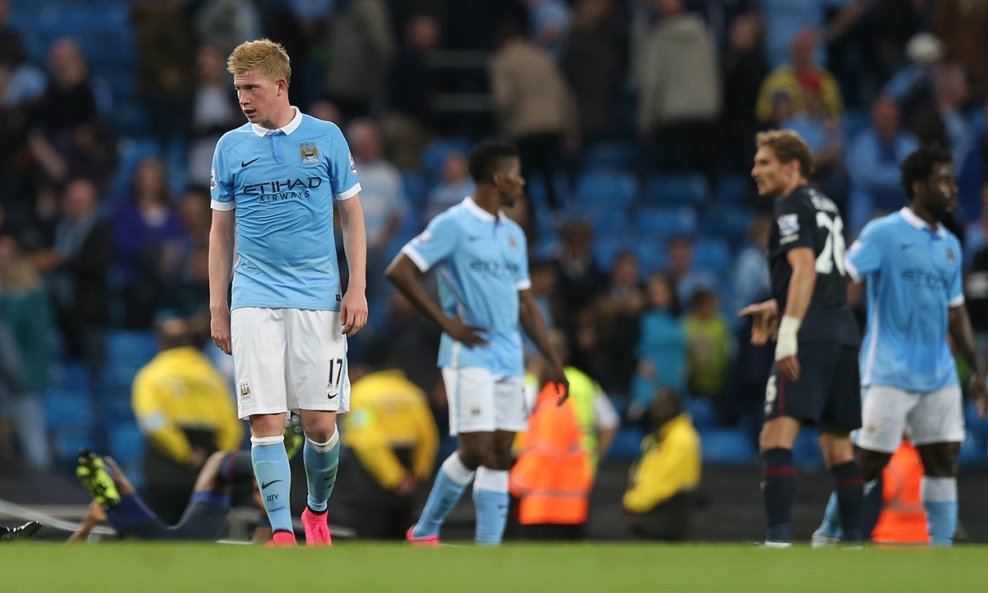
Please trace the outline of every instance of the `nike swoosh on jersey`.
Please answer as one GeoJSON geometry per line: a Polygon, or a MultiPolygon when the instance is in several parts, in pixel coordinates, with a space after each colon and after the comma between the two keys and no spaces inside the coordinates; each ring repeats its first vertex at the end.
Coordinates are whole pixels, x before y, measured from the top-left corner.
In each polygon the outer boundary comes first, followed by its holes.
{"type": "Polygon", "coordinates": [[[261,488],[262,490],[273,484],[284,481],[280,479],[276,480],[275,480],[261,484],[261,488]]]}
{"type": "Polygon", "coordinates": [[[249,161],[241,161],[241,168],[245,168],[261,158],[260,156],[249,161]]]}

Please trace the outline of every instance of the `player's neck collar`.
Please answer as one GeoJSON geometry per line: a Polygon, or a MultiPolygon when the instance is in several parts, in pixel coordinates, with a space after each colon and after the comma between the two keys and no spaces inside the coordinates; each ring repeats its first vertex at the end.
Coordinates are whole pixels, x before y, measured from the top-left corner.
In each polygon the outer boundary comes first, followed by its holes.
{"type": "MultiPolygon", "coordinates": [[[[913,212],[910,207],[906,206],[900,210],[900,214],[905,220],[909,224],[919,230],[928,230],[931,228],[929,224],[913,212]]],[[[946,234],[945,229],[941,223],[937,223],[936,230],[937,235],[943,238],[946,234]]]]}
{"type": "Polygon", "coordinates": [[[302,121],[302,113],[296,106],[291,106],[292,110],[294,111],[294,115],[288,124],[280,128],[272,130],[253,123],[251,125],[253,131],[257,136],[261,137],[281,131],[284,135],[289,135],[295,131],[300,125],[302,121]]]}
{"type": "Polygon", "coordinates": [[[472,197],[469,196],[464,199],[463,204],[467,211],[475,217],[486,222],[495,222],[503,219],[504,215],[503,213],[499,211],[497,217],[482,208],[474,201],[472,197]]]}

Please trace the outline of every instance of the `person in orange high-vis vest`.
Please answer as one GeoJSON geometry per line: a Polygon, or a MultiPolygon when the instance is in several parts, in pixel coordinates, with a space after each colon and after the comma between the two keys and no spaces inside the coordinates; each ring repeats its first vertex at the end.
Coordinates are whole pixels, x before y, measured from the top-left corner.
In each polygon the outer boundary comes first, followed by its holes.
{"type": "Polygon", "coordinates": [[[917,451],[910,441],[904,439],[884,470],[882,476],[882,508],[877,522],[871,534],[872,541],[879,543],[906,544],[929,544],[926,512],[921,500],[920,485],[923,475],[923,466],[917,451]]]}
{"type": "Polygon", "coordinates": [[[526,534],[535,537],[543,536],[553,539],[580,537],[588,516],[589,496],[593,481],[591,453],[584,448],[584,436],[579,423],[575,403],[571,398],[559,404],[556,386],[550,383],[545,386],[539,394],[530,417],[527,431],[518,437],[519,455],[510,475],[509,489],[512,495],[519,499],[518,520],[522,526],[540,526],[526,534]]]}

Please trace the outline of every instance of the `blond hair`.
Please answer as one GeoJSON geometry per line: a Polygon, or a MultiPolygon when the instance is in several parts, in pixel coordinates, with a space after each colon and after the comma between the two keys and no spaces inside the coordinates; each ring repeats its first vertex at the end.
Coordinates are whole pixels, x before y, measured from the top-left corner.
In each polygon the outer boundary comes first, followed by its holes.
{"type": "Polygon", "coordinates": [[[795,160],[799,162],[801,175],[805,178],[809,178],[814,173],[814,166],[812,152],[806,143],[797,132],[790,130],[771,130],[756,134],[756,144],[757,148],[766,147],[771,148],[781,163],[787,164],[795,160]]]}
{"type": "Polygon", "coordinates": [[[227,70],[234,75],[242,75],[250,72],[260,75],[272,82],[284,77],[286,84],[291,82],[291,68],[290,59],[283,46],[268,39],[262,39],[242,43],[233,50],[227,60],[227,70]]]}

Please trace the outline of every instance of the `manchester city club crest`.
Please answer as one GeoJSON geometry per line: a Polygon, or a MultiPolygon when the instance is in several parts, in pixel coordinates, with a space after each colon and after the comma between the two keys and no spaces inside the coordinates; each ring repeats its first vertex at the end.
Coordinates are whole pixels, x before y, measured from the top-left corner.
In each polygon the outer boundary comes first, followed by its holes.
{"type": "Polygon", "coordinates": [[[300,143],[300,151],[301,161],[302,165],[315,164],[319,163],[319,154],[317,144],[313,142],[300,143]]]}

